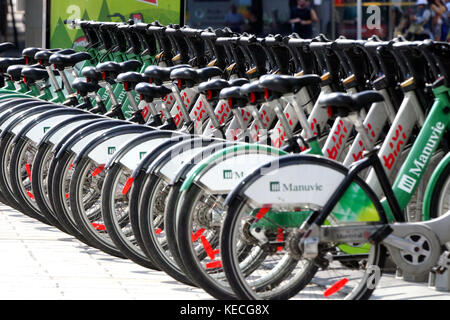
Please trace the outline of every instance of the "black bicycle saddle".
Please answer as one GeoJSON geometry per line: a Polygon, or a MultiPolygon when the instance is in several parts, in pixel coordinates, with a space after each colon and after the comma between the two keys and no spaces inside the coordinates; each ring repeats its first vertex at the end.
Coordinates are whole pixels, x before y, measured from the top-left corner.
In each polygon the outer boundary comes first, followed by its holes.
{"type": "Polygon", "coordinates": [[[350,94],[338,92],[330,93],[325,95],[319,99],[319,104],[323,107],[331,108],[333,115],[337,115],[341,117],[344,117],[351,113],[355,112],[359,112],[360,110],[369,106],[375,102],[379,102],[384,101],[384,97],[380,93],[375,91],[367,90],[354,94],[350,94]]]}
{"type": "Polygon", "coordinates": [[[225,99],[227,100],[230,107],[230,108],[235,109],[235,108],[244,107],[248,102],[248,101],[247,97],[242,94],[240,86],[233,86],[235,87],[231,87],[225,88],[220,91],[219,98],[221,99],[225,99]]]}
{"type": "Polygon", "coordinates": [[[12,81],[20,81],[22,76],[22,74],[21,73],[23,68],[27,67],[27,65],[13,65],[9,67],[8,66],[6,73],[10,76],[12,81]]]}
{"type": "Polygon", "coordinates": [[[90,54],[86,52],[79,52],[72,54],[62,54],[57,52],[50,56],[49,60],[49,63],[55,65],[56,67],[57,68],[61,70],[67,67],[72,67],[76,64],[82,61],[89,60],[92,58],[90,54]]]}
{"type": "MultiPolygon", "coordinates": [[[[51,50],[42,50],[35,53],[34,59],[43,65],[49,64],[49,60],[51,55],[55,54],[55,51],[51,50]]],[[[65,50],[60,50],[56,52],[59,54],[64,54],[64,55],[76,53],[73,49],[63,49],[65,50]]]]}
{"type": "Polygon", "coordinates": [[[44,80],[48,79],[49,75],[47,71],[44,69],[34,67],[26,66],[21,71],[22,76],[24,77],[24,81],[28,83],[33,82],[40,80],[44,80]]]}
{"type": "Polygon", "coordinates": [[[6,72],[7,68],[13,65],[24,65],[26,62],[25,58],[21,57],[23,58],[0,58],[0,73],[6,72]]]}
{"type": "Polygon", "coordinates": [[[101,87],[97,84],[99,83],[85,81],[79,78],[78,78],[73,81],[72,86],[81,96],[85,96],[89,93],[98,91],[101,87]]]}
{"type": "Polygon", "coordinates": [[[141,73],[132,71],[128,71],[130,72],[120,73],[118,76],[116,81],[119,83],[123,83],[124,85],[124,89],[127,91],[134,89],[137,84],[145,81],[145,80],[141,73]]]}
{"type": "Polygon", "coordinates": [[[5,43],[0,43],[0,53],[2,53],[9,50],[14,50],[16,48],[14,44],[10,42],[3,42],[5,43]]]}
{"type": "Polygon", "coordinates": [[[162,98],[166,96],[168,94],[172,92],[172,91],[164,86],[158,86],[152,85],[148,83],[140,83],[136,85],[135,90],[137,93],[141,95],[143,99],[147,102],[151,102],[156,98],[162,98]]]}
{"type": "Polygon", "coordinates": [[[259,83],[261,86],[270,90],[281,94],[296,93],[302,88],[309,85],[318,85],[322,79],[317,75],[311,74],[298,77],[293,76],[281,75],[265,75],[260,78],[259,83]]]}
{"type": "Polygon", "coordinates": [[[81,73],[82,76],[87,78],[88,81],[98,81],[102,79],[102,75],[95,67],[90,66],[90,67],[84,67],[81,73]]]}
{"type": "Polygon", "coordinates": [[[175,65],[177,66],[168,67],[150,66],[145,69],[144,74],[145,76],[149,77],[149,81],[156,84],[160,85],[164,82],[170,80],[170,75],[172,71],[176,69],[185,67],[189,67],[189,65],[175,65]]]}

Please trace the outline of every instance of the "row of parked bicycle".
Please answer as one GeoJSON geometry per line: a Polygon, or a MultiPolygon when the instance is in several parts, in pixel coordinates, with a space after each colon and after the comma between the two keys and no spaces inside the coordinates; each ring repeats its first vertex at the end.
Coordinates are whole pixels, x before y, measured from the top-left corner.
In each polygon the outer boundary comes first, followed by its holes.
{"type": "MultiPolygon", "coordinates": [[[[449,118],[450,44],[430,41],[410,42],[398,38],[386,42],[374,37],[367,40],[327,39],[322,35],[314,39],[300,39],[296,34],[261,38],[224,29],[199,30],[176,25],[111,23],[75,20],[67,23],[84,31],[88,43],[86,50],[25,48],[21,57],[0,57],[0,74],[4,82],[0,94],[0,201],[44,223],[57,227],[88,245],[120,258],[127,258],[144,267],[162,271],[186,285],[200,287],[217,299],[343,299],[364,299],[370,297],[389,257],[404,273],[419,276],[431,272],[443,278],[450,260],[445,244],[450,242],[450,189],[449,118]]],[[[11,43],[2,43],[0,53],[13,48],[11,43]]]]}

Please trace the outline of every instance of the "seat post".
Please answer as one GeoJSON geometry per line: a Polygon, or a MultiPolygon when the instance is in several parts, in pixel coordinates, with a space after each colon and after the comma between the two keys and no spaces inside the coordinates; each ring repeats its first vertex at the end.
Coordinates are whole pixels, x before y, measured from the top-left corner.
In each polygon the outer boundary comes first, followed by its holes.
{"type": "Polygon", "coordinates": [[[359,134],[361,138],[363,145],[364,148],[368,148],[370,149],[365,149],[369,152],[373,151],[373,147],[364,125],[361,117],[358,113],[354,112],[353,112],[348,115],[349,120],[354,124],[356,130],[359,134]]]}
{"type": "Polygon", "coordinates": [[[220,126],[219,122],[215,115],[214,110],[211,105],[210,102],[205,99],[204,101],[205,105],[205,109],[207,113],[209,118],[210,118],[211,122],[215,129],[218,129],[220,126]]]}
{"type": "Polygon", "coordinates": [[[67,93],[70,95],[74,93],[73,89],[70,84],[70,82],[68,80],[64,70],[62,70],[58,69],[58,73],[59,73],[65,87],[67,93]]]}
{"type": "Polygon", "coordinates": [[[55,93],[61,91],[61,89],[51,67],[46,65],[45,68],[53,85],[55,93]]]}
{"type": "Polygon", "coordinates": [[[133,110],[134,111],[138,111],[139,109],[138,105],[131,91],[126,91],[126,94],[130,105],[133,110]]]}
{"type": "Polygon", "coordinates": [[[107,92],[109,97],[111,100],[113,107],[118,106],[119,104],[114,94],[112,87],[110,83],[106,81],[103,81],[103,85],[105,88],[107,92]]]}
{"type": "Polygon", "coordinates": [[[78,75],[74,68],[75,67],[70,66],[68,67],[66,67],[65,70],[70,73],[71,73],[75,80],[76,79],[78,78],[78,75]]]}
{"type": "Polygon", "coordinates": [[[181,95],[180,91],[177,85],[178,84],[173,83],[171,86],[172,92],[175,98],[175,99],[179,105],[179,106],[182,110],[182,113],[183,119],[187,125],[188,124],[192,122],[192,121],[189,116],[189,114],[181,95]]]}
{"type": "Polygon", "coordinates": [[[289,124],[289,123],[283,110],[281,104],[279,100],[274,100],[275,106],[274,105],[274,110],[277,116],[280,121],[286,135],[287,140],[288,140],[292,139],[294,135],[289,124]]]}
{"type": "Polygon", "coordinates": [[[294,108],[300,123],[308,139],[313,137],[314,136],[314,132],[311,128],[304,110],[302,106],[300,106],[298,101],[296,97],[294,95],[294,99],[292,99],[294,108]]]}
{"type": "Polygon", "coordinates": [[[240,108],[233,108],[232,111],[234,117],[236,118],[239,125],[239,128],[241,132],[238,134],[245,137],[245,135],[247,130],[247,126],[244,121],[242,116],[240,108]]]}

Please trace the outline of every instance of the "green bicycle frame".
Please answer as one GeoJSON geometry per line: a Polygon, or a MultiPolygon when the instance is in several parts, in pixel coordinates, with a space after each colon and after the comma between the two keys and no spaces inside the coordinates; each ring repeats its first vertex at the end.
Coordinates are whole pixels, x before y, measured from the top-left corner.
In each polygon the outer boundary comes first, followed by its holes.
{"type": "MultiPolygon", "coordinates": [[[[450,118],[450,100],[449,98],[450,88],[443,85],[433,89],[435,100],[421,130],[414,143],[410,152],[400,170],[394,183],[392,188],[402,210],[404,210],[410,201],[420,181],[428,166],[432,156],[438,147],[448,127],[450,118]]],[[[437,179],[438,172],[442,170],[450,160],[448,156],[440,162],[433,175],[434,179],[437,179]]],[[[382,203],[389,220],[393,221],[392,212],[385,198],[382,203]]],[[[429,203],[434,184],[427,186],[425,197],[429,203]]],[[[423,219],[427,220],[430,218],[429,205],[424,204],[423,219]]]]}
{"type": "MultiPolygon", "coordinates": [[[[111,59],[110,61],[118,62],[118,63],[134,59],[139,61],[143,64],[140,71],[142,74],[148,66],[152,64],[153,57],[146,55],[141,57],[134,54],[127,55],[121,52],[113,52],[108,55],[111,59]]],[[[113,85],[113,93],[116,98],[118,103],[122,105],[122,110],[125,115],[129,114],[134,111],[130,109],[130,103],[127,96],[122,84],[117,83],[113,85]]],[[[109,98],[108,94],[104,88],[101,88],[98,93],[102,99],[107,102],[105,105],[107,110],[110,110],[112,107],[112,102],[109,98]]],[[[132,91],[133,97],[136,97],[136,94],[132,91]]]]}

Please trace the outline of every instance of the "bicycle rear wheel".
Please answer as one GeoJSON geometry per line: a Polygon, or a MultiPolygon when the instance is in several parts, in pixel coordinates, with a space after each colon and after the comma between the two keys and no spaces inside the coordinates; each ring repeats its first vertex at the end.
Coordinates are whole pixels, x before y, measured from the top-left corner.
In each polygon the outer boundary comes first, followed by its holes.
{"type": "Polygon", "coordinates": [[[55,227],[66,233],[70,233],[59,221],[54,213],[50,202],[48,181],[49,167],[54,155],[52,151],[52,144],[48,143],[44,143],[39,145],[31,167],[31,176],[34,177],[31,181],[31,187],[33,191],[34,199],[38,207],[41,214],[55,227]]]}
{"type": "Polygon", "coordinates": [[[17,199],[19,204],[24,212],[26,212],[35,217],[40,221],[47,224],[52,224],[40,211],[35,199],[34,192],[31,185],[32,177],[32,165],[34,157],[37,151],[36,145],[31,140],[22,137],[15,145],[11,156],[10,173],[10,178],[11,186],[17,199]]]}
{"type": "Polygon", "coordinates": [[[195,285],[193,281],[185,274],[183,266],[177,263],[174,256],[174,253],[168,245],[168,230],[165,225],[165,213],[167,209],[168,202],[170,198],[169,195],[173,187],[169,185],[166,181],[153,174],[147,174],[142,189],[142,194],[139,205],[139,221],[141,237],[144,245],[144,249],[149,256],[156,261],[162,270],[176,280],[188,285],[195,285]]]}
{"type": "Polygon", "coordinates": [[[129,193],[123,193],[128,178],[131,174],[130,170],[119,164],[117,162],[109,168],[103,185],[101,201],[102,207],[101,211],[108,234],[119,250],[128,258],[134,262],[144,267],[151,269],[159,270],[155,263],[146,256],[139,246],[137,242],[130,223],[129,208],[129,193]]]}
{"type": "Polygon", "coordinates": [[[430,210],[430,218],[433,219],[443,215],[449,211],[450,211],[450,161],[443,170],[434,186],[434,189],[431,198],[429,212],[430,210]]]}
{"type": "Polygon", "coordinates": [[[126,258],[120,250],[119,250],[111,239],[105,225],[101,210],[101,190],[106,174],[103,166],[88,158],[82,158],[75,168],[69,187],[69,195],[70,209],[77,227],[80,232],[93,246],[111,255],[121,258],[126,258]]]}
{"type": "MultiPolygon", "coordinates": [[[[273,174],[259,176],[257,172],[245,179],[238,189],[233,191],[223,225],[220,242],[223,267],[229,283],[238,297],[245,299],[366,299],[370,297],[380,278],[386,254],[385,248],[380,245],[370,245],[366,243],[319,243],[316,259],[305,259],[298,246],[301,236],[297,231],[306,219],[315,211],[320,211],[348,170],[336,162],[317,157],[305,156],[287,156],[280,159],[279,168],[272,171],[273,174]],[[252,257],[260,255],[262,250],[267,256],[250,272],[244,272],[252,257]],[[290,196],[287,194],[293,190],[289,182],[294,179],[298,188],[290,196]],[[245,256],[240,255],[240,247],[247,245],[249,253],[245,256]],[[314,191],[308,192],[307,185],[318,186],[314,191]],[[256,189],[260,196],[253,196],[256,189]]],[[[381,209],[378,200],[362,180],[356,179],[343,196],[327,220],[327,224],[368,223],[379,222],[381,209]]]]}
{"type": "MultiPolygon", "coordinates": [[[[234,217],[225,221],[223,228],[230,235],[221,239],[222,261],[228,281],[238,297],[242,299],[363,299],[369,298],[381,274],[381,270],[386,253],[384,247],[378,246],[370,246],[369,252],[362,254],[348,254],[340,248],[340,244],[334,244],[324,248],[322,253],[315,261],[307,260],[295,255],[287,245],[295,242],[295,229],[283,229],[272,233],[270,239],[272,245],[262,246],[252,243],[253,239],[249,238],[249,227],[255,215],[249,213],[253,211],[247,204],[239,207],[232,205],[227,214],[234,217]],[[266,258],[250,273],[243,272],[245,266],[249,264],[249,257],[261,255],[261,251],[266,254],[266,258]],[[238,248],[243,246],[244,242],[249,248],[245,259],[239,259],[238,248]],[[286,238],[287,243],[282,241],[277,241],[277,238],[286,238]],[[333,293],[332,288],[339,289],[333,293]]],[[[299,210],[298,206],[295,210],[299,210]]]]}

